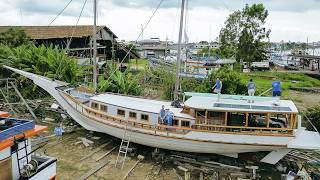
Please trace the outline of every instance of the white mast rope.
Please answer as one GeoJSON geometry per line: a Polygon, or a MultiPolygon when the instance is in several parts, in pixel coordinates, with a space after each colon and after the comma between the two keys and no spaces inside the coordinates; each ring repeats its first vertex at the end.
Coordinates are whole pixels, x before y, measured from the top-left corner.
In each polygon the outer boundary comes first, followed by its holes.
{"type": "MultiPolygon", "coordinates": [[[[314,129],[315,131],[319,133],[318,129],[316,128],[307,115],[304,111],[301,111],[304,116],[308,121],[314,129]]],[[[293,101],[292,97],[289,95],[288,96],[291,101],[293,101]]]]}
{"type": "MultiPolygon", "coordinates": [[[[136,39],[135,41],[138,41],[142,34],[148,26],[154,16],[160,7],[164,0],[160,0],[160,1],[156,8],[153,12],[152,14],[145,25],[143,26],[142,30],[139,35],[136,39]]],[[[120,61],[120,64],[124,63],[123,62],[129,54],[133,47],[132,45],[129,50],[126,54],[124,58],[120,61]]],[[[110,74],[114,74],[118,68],[117,68],[110,74]]],[[[106,81],[108,81],[111,77],[110,75],[106,81]]]]}
{"type": "MultiPolygon", "coordinates": [[[[87,0],[85,0],[79,15],[76,22],[75,27],[74,25],[73,30],[70,38],[67,44],[66,51],[67,52],[69,52],[69,48],[72,41],[73,36],[75,32],[75,30],[77,26],[82,15],[84,9],[87,2],[87,0]]],[[[61,66],[62,62],[62,60],[61,60],[55,74],[53,79],[55,79],[61,66]]],[[[71,2],[73,0],[69,1],[71,2]]],[[[70,4],[69,2],[68,4],[70,4]]]]}
{"type": "Polygon", "coordinates": [[[70,0],[66,5],[55,17],[49,24],[48,26],[49,26],[61,15],[70,4],[73,0],[70,0]]]}
{"type": "Polygon", "coordinates": [[[67,52],[69,52],[70,48],[70,45],[72,41],[74,33],[75,33],[75,29],[77,28],[79,21],[83,13],[85,6],[87,2],[87,0],[84,0],[84,4],[83,5],[80,13],[77,19],[75,26],[74,25],[73,30],[70,38],[66,47],[67,52]]]}

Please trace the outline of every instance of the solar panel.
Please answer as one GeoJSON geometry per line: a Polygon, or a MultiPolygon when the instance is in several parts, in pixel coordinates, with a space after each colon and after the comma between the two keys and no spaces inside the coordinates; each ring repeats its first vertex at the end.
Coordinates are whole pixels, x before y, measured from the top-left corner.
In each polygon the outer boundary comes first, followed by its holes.
{"type": "Polygon", "coordinates": [[[213,107],[227,108],[240,109],[258,110],[262,110],[277,111],[292,111],[290,107],[276,106],[264,106],[250,105],[234,104],[217,103],[214,103],[213,107]]]}

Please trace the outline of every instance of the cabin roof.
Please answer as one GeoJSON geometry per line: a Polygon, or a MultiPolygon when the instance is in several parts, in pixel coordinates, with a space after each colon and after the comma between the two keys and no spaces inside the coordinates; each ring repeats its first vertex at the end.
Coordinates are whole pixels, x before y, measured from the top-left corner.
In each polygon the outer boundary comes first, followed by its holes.
{"type": "Polygon", "coordinates": [[[102,94],[89,98],[92,100],[112,105],[117,106],[135,111],[142,111],[152,113],[159,113],[162,106],[163,104],[165,107],[165,109],[169,108],[174,114],[174,116],[182,118],[193,119],[195,118],[185,113],[181,113],[182,109],[183,108],[176,108],[171,106],[171,102],[167,101],[163,101],[157,100],[147,99],[136,97],[124,96],[116,94],[112,94],[106,93],[107,94],[102,94]]]}
{"type": "Polygon", "coordinates": [[[198,109],[214,110],[233,111],[257,112],[273,112],[277,113],[281,112],[286,113],[299,113],[295,105],[292,101],[286,100],[278,100],[272,97],[260,97],[256,96],[250,97],[251,96],[231,95],[221,95],[219,102],[217,94],[201,93],[194,93],[188,92],[184,94],[187,96],[191,96],[184,104],[188,107],[198,109]],[[248,103],[248,100],[254,100],[254,103],[248,103]]]}

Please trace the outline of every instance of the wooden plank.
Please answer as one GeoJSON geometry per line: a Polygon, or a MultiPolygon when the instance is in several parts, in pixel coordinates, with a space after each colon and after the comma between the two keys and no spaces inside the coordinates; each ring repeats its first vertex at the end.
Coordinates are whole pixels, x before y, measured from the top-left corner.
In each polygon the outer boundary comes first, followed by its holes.
{"type": "Polygon", "coordinates": [[[97,172],[104,167],[109,163],[110,163],[110,161],[106,161],[106,162],[101,163],[94,167],[86,173],[82,175],[82,176],[77,179],[81,180],[85,180],[87,179],[95,173],[97,172]]]}
{"type": "Polygon", "coordinates": [[[116,146],[114,147],[106,153],[100,156],[96,161],[99,161],[100,160],[109,154],[115,149],[119,146],[116,146]]]}
{"type": "Polygon", "coordinates": [[[88,155],[81,158],[80,161],[82,161],[90,157],[94,154],[98,152],[108,145],[113,141],[111,139],[110,141],[106,143],[101,145],[98,147],[92,152],[88,154],[88,155]]]}
{"type": "Polygon", "coordinates": [[[245,126],[248,127],[248,124],[249,114],[250,113],[246,112],[246,119],[245,126]]]}
{"type": "Polygon", "coordinates": [[[141,160],[137,160],[135,164],[133,166],[126,174],[122,179],[123,180],[127,179],[127,178],[129,175],[138,164],[141,160]]]}
{"type": "Polygon", "coordinates": [[[27,108],[28,110],[35,120],[37,120],[38,119],[31,108],[30,107],[25,100],[17,88],[13,82],[10,82],[10,83],[14,89],[15,91],[22,101],[27,108]]]}

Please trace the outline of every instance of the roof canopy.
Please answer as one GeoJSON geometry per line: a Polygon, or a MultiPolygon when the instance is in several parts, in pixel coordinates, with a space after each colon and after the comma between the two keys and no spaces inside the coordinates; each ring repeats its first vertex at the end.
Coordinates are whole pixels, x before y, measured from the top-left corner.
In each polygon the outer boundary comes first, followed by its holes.
{"type": "Polygon", "coordinates": [[[210,110],[233,111],[254,112],[258,112],[291,113],[299,113],[295,105],[292,101],[286,100],[278,100],[277,98],[271,97],[250,96],[236,95],[222,95],[218,101],[218,95],[209,93],[201,93],[185,92],[184,94],[187,96],[191,96],[184,104],[188,107],[198,109],[210,110]],[[248,100],[253,100],[255,103],[248,103],[248,100]]]}
{"type": "MultiPolygon", "coordinates": [[[[80,25],[76,26],[70,25],[62,25],[60,26],[0,26],[0,32],[6,31],[7,29],[12,28],[16,29],[19,28],[23,29],[31,39],[50,39],[58,38],[79,37],[85,37],[92,36],[92,30],[93,26],[91,25],[80,25]]],[[[117,37],[108,27],[104,26],[97,26],[97,32],[101,31],[103,29],[109,33],[115,38],[117,38],[117,37]]]]}

